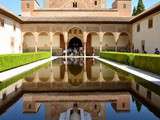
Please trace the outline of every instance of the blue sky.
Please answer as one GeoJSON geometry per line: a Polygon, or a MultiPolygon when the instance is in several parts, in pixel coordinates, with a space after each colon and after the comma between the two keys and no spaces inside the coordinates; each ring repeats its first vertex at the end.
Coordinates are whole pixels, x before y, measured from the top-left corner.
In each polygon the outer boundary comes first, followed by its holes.
{"type": "MultiPolygon", "coordinates": [[[[21,4],[21,0],[0,0],[0,4],[1,4],[14,12],[14,13],[19,14],[21,13],[21,6],[20,2],[21,4]]],[[[144,1],[146,8],[150,7],[154,4],[158,2],[160,2],[160,0],[144,0],[144,1]]],[[[113,0],[105,0],[107,1],[107,5],[111,6],[113,0]]],[[[134,6],[137,5],[138,0],[132,0],[134,6]]],[[[38,0],[42,7],[43,1],[43,0],[38,0]]]]}

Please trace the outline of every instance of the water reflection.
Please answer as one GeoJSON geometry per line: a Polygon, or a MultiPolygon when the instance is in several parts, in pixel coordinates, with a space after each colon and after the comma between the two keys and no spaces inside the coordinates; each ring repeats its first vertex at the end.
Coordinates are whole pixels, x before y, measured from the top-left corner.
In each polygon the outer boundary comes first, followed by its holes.
{"type": "Polygon", "coordinates": [[[64,82],[69,83],[73,86],[79,86],[84,83],[87,82],[106,82],[113,81],[111,82],[125,81],[125,79],[120,80],[119,75],[119,74],[107,66],[93,59],[58,59],[57,61],[50,64],[51,65],[42,69],[36,73],[29,77],[25,78],[26,82],[64,82]],[[33,77],[37,77],[38,78],[33,78],[33,77]]]}
{"type": "Polygon", "coordinates": [[[159,120],[160,116],[160,88],[156,85],[124,72],[113,68],[100,62],[93,59],[87,59],[58,59],[52,62],[48,65],[38,70],[31,75],[20,80],[14,80],[13,84],[4,83],[0,83],[0,113],[1,111],[0,119],[5,120],[15,119],[24,120],[58,120],[62,119],[67,116],[69,116],[69,119],[76,117],[78,119],[86,116],[86,120],[127,120],[132,118],[132,116],[134,120],[139,120],[140,117],[143,120],[159,120]],[[18,116],[15,116],[15,110],[17,114],[18,112],[18,116]],[[23,95],[21,99],[22,93],[23,95]]]}
{"type": "Polygon", "coordinates": [[[83,93],[79,94],[75,93],[71,95],[66,94],[64,93],[60,93],[57,95],[56,93],[52,94],[42,93],[44,94],[25,94],[23,97],[23,109],[24,113],[37,113],[42,103],[43,104],[45,105],[46,113],[45,111],[46,116],[45,120],[73,120],[71,119],[77,117],[78,117],[77,119],[72,119],[74,120],[79,120],[79,119],[80,118],[84,118],[80,120],[106,120],[107,118],[106,114],[107,112],[106,104],[111,103],[113,109],[117,112],[129,112],[131,108],[130,109],[131,95],[127,92],[123,92],[121,93],[114,93],[104,94],[106,93],[101,94],[97,93],[98,94],[85,94],[83,93]]]}

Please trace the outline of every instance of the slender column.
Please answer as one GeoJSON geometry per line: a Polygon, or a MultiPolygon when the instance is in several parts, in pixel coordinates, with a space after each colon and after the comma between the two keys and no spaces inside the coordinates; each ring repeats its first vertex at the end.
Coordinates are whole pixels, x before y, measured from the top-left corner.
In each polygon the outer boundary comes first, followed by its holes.
{"type": "Polygon", "coordinates": [[[52,32],[49,33],[50,37],[50,51],[52,56],[52,54],[53,50],[52,52],[53,40],[53,36],[52,32]]]}
{"type": "Polygon", "coordinates": [[[100,62],[100,70],[99,77],[99,81],[102,82],[104,81],[103,77],[102,68],[102,64],[100,62]]]}
{"type": "Polygon", "coordinates": [[[67,58],[67,48],[68,36],[68,32],[64,32],[63,34],[64,34],[65,48],[65,55],[67,58]]]}
{"type": "Polygon", "coordinates": [[[86,49],[87,37],[87,32],[83,32],[83,36],[84,46],[84,56],[86,56],[86,49]]]}
{"type": "Polygon", "coordinates": [[[87,77],[86,64],[86,57],[84,57],[84,72],[83,77],[84,83],[88,81],[87,77]]]}
{"type": "Polygon", "coordinates": [[[84,56],[86,56],[86,42],[84,42],[84,56]]]}
{"type": "Polygon", "coordinates": [[[120,81],[119,77],[117,72],[115,72],[114,75],[114,77],[112,81],[116,82],[120,81]]]}
{"type": "Polygon", "coordinates": [[[121,33],[116,33],[118,32],[114,33],[116,45],[115,47],[115,51],[118,51],[118,46],[117,45],[120,34],[121,33]]]}
{"type": "Polygon", "coordinates": [[[54,78],[53,65],[51,60],[50,67],[51,71],[50,82],[53,83],[54,82],[54,78]]]}
{"type": "Polygon", "coordinates": [[[100,52],[102,52],[102,46],[104,33],[103,32],[99,32],[100,44],[100,52]]]}
{"type": "Polygon", "coordinates": [[[37,48],[38,42],[38,32],[35,32],[35,52],[39,51],[38,50],[38,46],[37,48]]]}
{"type": "Polygon", "coordinates": [[[65,57],[65,69],[64,82],[68,83],[68,64],[67,57],[65,57]]]}

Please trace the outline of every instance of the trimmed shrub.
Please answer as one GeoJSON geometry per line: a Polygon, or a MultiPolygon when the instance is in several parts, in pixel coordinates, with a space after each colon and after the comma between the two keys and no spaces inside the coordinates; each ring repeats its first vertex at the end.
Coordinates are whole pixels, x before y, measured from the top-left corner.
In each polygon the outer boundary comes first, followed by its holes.
{"type": "Polygon", "coordinates": [[[113,52],[101,52],[100,55],[100,57],[110,60],[118,62],[129,65],[145,70],[153,73],[158,74],[160,75],[160,55],[150,54],[143,54],[133,53],[129,53],[113,52]]]}
{"type": "Polygon", "coordinates": [[[51,54],[50,52],[39,52],[37,53],[26,53],[16,54],[12,54],[0,55],[0,72],[14,68],[27,64],[40,60],[48,58],[52,55],[51,54]]]}
{"type": "Polygon", "coordinates": [[[101,52],[100,55],[100,57],[114,61],[126,64],[128,64],[128,59],[129,59],[127,54],[119,53],[118,54],[114,52],[101,52]]]}
{"type": "Polygon", "coordinates": [[[160,75],[160,56],[156,55],[136,55],[134,59],[134,63],[133,66],[141,69],[146,70],[150,72],[152,72],[160,75]]]}

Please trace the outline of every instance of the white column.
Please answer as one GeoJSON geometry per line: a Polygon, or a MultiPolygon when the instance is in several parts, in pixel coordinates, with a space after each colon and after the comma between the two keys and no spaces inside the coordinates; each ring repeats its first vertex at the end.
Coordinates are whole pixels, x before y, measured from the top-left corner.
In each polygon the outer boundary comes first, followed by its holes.
{"type": "Polygon", "coordinates": [[[38,50],[38,46],[37,48],[38,42],[38,32],[35,32],[35,52],[39,51],[38,50]]]}
{"type": "Polygon", "coordinates": [[[67,57],[65,57],[65,69],[64,82],[67,83],[68,83],[68,64],[67,57]]]}
{"type": "Polygon", "coordinates": [[[117,72],[115,72],[114,77],[112,81],[116,82],[120,81],[119,76],[117,72]]]}
{"type": "Polygon", "coordinates": [[[67,47],[68,39],[68,32],[64,32],[63,34],[64,34],[65,48],[65,55],[67,58],[67,49],[68,45],[67,47]]]}
{"type": "Polygon", "coordinates": [[[53,40],[53,36],[52,32],[49,33],[50,39],[50,50],[52,56],[52,52],[53,40]]]}
{"type": "Polygon", "coordinates": [[[103,82],[104,81],[103,77],[102,68],[102,63],[100,63],[100,69],[99,78],[99,82],[103,82]]]}
{"type": "Polygon", "coordinates": [[[99,32],[100,44],[100,52],[102,52],[102,48],[103,40],[104,33],[103,32],[99,32]]]}
{"type": "Polygon", "coordinates": [[[87,77],[86,64],[86,57],[84,57],[84,72],[83,77],[84,83],[88,81],[87,77]]]}
{"type": "Polygon", "coordinates": [[[118,46],[117,45],[120,33],[116,32],[115,34],[114,32],[115,42],[116,42],[115,51],[118,51],[118,46]]]}
{"type": "Polygon", "coordinates": [[[84,56],[86,56],[86,49],[87,37],[87,32],[83,32],[83,36],[84,48],[84,56]]]}

